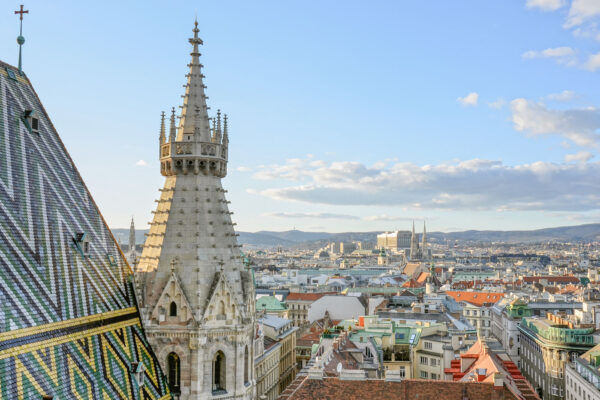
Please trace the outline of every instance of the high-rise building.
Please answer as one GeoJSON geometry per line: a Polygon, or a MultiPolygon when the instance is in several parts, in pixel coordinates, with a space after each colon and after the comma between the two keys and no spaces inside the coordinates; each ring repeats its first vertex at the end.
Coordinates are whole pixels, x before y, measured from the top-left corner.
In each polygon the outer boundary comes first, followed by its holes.
{"type": "Polygon", "coordinates": [[[392,232],[387,232],[377,235],[377,249],[395,250],[394,251],[405,249],[409,249],[411,244],[411,233],[408,231],[396,231],[392,232]]]}
{"type": "Polygon", "coordinates": [[[172,391],[179,394],[181,399],[206,399],[220,396],[229,399],[250,399],[254,397],[253,347],[255,316],[253,276],[244,264],[236,237],[221,180],[227,173],[229,135],[226,116],[222,119],[220,111],[212,119],[212,127],[208,116],[199,47],[203,42],[198,36],[197,21],[190,42],[192,49],[182,110],[178,128],[174,110],[172,111],[168,137],[165,131],[164,112],[159,135],[160,170],[165,180],[138,266],[141,300],[147,335],[167,376],[172,391]]]}
{"type": "Polygon", "coordinates": [[[19,69],[0,62],[0,399],[171,399],[158,362],[145,336],[135,299],[131,270],[29,80],[19,69]]]}

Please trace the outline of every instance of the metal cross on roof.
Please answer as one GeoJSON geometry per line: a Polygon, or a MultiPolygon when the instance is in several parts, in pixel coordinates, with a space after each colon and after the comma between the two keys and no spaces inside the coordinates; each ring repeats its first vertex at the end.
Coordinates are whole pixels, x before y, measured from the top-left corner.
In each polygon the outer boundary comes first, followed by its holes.
{"type": "Polygon", "coordinates": [[[14,14],[19,14],[20,20],[20,33],[17,39],[17,43],[19,44],[19,56],[18,67],[20,74],[22,71],[22,46],[25,42],[25,39],[22,34],[22,27],[23,15],[29,13],[29,10],[24,10],[24,5],[20,5],[20,10],[14,11],[14,14]]]}
{"type": "Polygon", "coordinates": [[[20,10],[14,11],[15,14],[20,14],[20,19],[22,22],[23,18],[23,14],[28,14],[29,12],[29,10],[24,10],[24,5],[20,5],[20,10]]]}

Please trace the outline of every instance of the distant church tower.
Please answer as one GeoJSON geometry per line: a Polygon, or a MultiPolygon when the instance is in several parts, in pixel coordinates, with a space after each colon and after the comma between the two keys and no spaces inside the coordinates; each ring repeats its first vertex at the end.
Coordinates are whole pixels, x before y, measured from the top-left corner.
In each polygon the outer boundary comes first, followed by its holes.
{"type": "Polygon", "coordinates": [[[429,257],[429,255],[427,241],[426,224],[424,220],[422,242],[420,250],[421,254],[421,258],[426,261],[429,257]]]}
{"type": "Polygon", "coordinates": [[[412,260],[416,260],[420,258],[419,253],[419,247],[418,238],[415,232],[415,225],[413,220],[413,222],[411,239],[410,252],[410,259],[412,260]]]}
{"type": "Polygon", "coordinates": [[[128,254],[129,252],[128,258],[131,266],[135,267],[137,263],[136,244],[135,228],[134,221],[133,217],[132,217],[130,226],[129,239],[129,247],[128,254]]]}
{"type": "Polygon", "coordinates": [[[422,240],[420,246],[419,243],[418,236],[416,235],[414,221],[413,222],[411,239],[410,250],[410,260],[425,260],[429,258],[429,253],[428,248],[426,228],[425,222],[424,221],[422,240]]]}
{"type": "Polygon", "coordinates": [[[148,339],[155,350],[173,392],[181,394],[180,399],[210,399],[216,396],[229,399],[253,399],[255,390],[253,363],[253,342],[255,318],[254,288],[251,273],[245,268],[231,219],[221,180],[227,174],[228,146],[228,128],[226,115],[222,120],[220,110],[210,126],[198,46],[202,44],[196,22],[193,37],[190,41],[193,47],[179,126],[175,125],[175,110],[171,113],[169,135],[166,135],[163,113],[159,138],[161,174],[166,178],[138,265],[141,297],[140,301],[148,339]]]}

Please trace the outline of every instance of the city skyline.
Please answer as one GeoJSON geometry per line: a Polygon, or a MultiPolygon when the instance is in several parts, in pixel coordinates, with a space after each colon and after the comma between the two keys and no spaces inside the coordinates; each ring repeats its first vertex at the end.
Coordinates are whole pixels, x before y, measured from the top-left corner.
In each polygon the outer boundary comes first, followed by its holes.
{"type": "MultiPolygon", "coordinates": [[[[224,5],[186,3],[176,9],[153,3],[143,9],[131,4],[108,3],[96,8],[64,2],[50,5],[34,1],[25,5],[32,11],[24,20],[23,67],[43,98],[66,145],[111,228],[126,228],[133,213],[140,229],[148,220],[162,180],[158,172],[158,139],[160,112],[181,105],[181,87],[185,82],[182,54],[190,52],[185,43],[196,7],[204,10],[198,17],[211,115],[219,108],[230,115],[231,137],[230,176],[225,181],[239,231],[302,229],[335,231],[408,229],[411,220],[426,220],[430,231],[474,229],[531,229],[600,221],[600,186],[598,157],[600,117],[597,77],[600,70],[600,34],[597,30],[600,8],[591,1],[530,0],[511,2],[443,4],[433,12],[423,5],[379,3],[380,8],[351,3],[345,9],[266,2],[250,5],[231,2],[224,5]],[[68,11],[71,23],[57,26],[50,23],[68,11]],[[63,63],[43,61],[58,53],[63,63]],[[68,69],[70,81],[54,79],[68,69]]],[[[5,12],[0,18],[0,31],[6,38],[18,34],[18,18],[5,12]]],[[[16,65],[17,44],[6,41],[0,45],[4,58],[16,65]]]]}

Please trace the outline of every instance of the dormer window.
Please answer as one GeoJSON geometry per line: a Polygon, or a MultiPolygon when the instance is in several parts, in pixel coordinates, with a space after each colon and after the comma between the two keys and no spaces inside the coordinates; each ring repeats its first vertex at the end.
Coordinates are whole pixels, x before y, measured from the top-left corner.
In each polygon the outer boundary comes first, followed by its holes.
{"type": "Polygon", "coordinates": [[[22,114],[21,119],[30,133],[35,133],[39,134],[39,118],[37,112],[34,110],[25,110],[22,114]]]}
{"type": "Polygon", "coordinates": [[[90,249],[90,245],[89,241],[85,232],[79,232],[77,233],[76,233],[72,240],[75,247],[83,257],[85,257],[89,256],[90,249]]]}
{"type": "Polygon", "coordinates": [[[6,70],[8,77],[13,80],[17,81],[17,77],[14,70],[11,69],[7,67],[6,70]]]}

